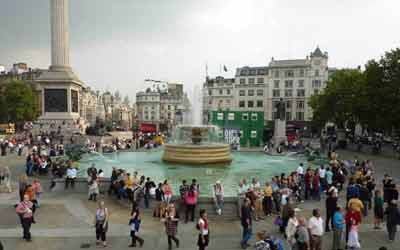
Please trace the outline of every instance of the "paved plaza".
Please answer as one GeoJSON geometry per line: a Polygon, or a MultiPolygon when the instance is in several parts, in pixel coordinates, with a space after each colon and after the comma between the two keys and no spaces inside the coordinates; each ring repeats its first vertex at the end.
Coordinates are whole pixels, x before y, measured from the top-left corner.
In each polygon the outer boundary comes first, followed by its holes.
{"type": "MultiPolygon", "coordinates": [[[[41,249],[46,250],[80,249],[83,244],[90,244],[89,249],[95,249],[95,235],[93,222],[96,203],[88,202],[85,194],[78,194],[70,192],[61,193],[45,192],[41,204],[41,208],[37,210],[36,219],[37,223],[32,226],[33,241],[27,244],[22,238],[21,228],[13,206],[17,201],[19,195],[15,191],[11,194],[0,194],[0,238],[6,249],[19,250],[41,249]]],[[[128,222],[129,218],[129,209],[119,204],[112,198],[105,196],[106,205],[110,211],[110,227],[108,233],[108,239],[109,249],[128,249],[130,243],[128,222]]],[[[211,221],[210,227],[211,243],[209,249],[240,249],[241,226],[238,220],[221,220],[211,221]]],[[[152,217],[150,210],[144,210],[142,216],[142,225],[140,234],[144,237],[145,243],[143,249],[167,249],[167,241],[164,231],[164,227],[159,220],[152,217]]],[[[373,229],[372,211],[368,218],[364,219],[360,231],[360,237],[362,249],[369,250],[375,250],[382,246],[386,246],[390,249],[400,249],[396,243],[388,243],[386,231],[373,229]]],[[[377,182],[379,183],[384,173],[388,172],[395,177],[400,176],[400,161],[387,157],[359,155],[360,159],[370,158],[374,162],[377,172],[377,182]]],[[[178,236],[181,240],[180,249],[196,249],[197,232],[194,223],[179,223],[178,236]]],[[[16,176],[24,170],[24,157],[18,158],[15,155],[0,157],[0,165],[9,165],[12,169],[14,180],[16,176]]],[[[278,228],[272,224],[273,217],[266,218],[268,219],[254,223],[253,233],[259,230],[265,230],[273,234],[278,234],[278,228]]],[[[308,201],[299,205],[300,214],[310,218],[312,208],[317,207],[324,208],[324,198],[320,203],[308,201]]],[[[324,249],[330,249],[331,243],[331,233],[327,233],[324,237],[324,249]]],[[[349,159],[354,157],[355,153],[349,152],[339,152],[342,158],[349,159]]],[[[43,185],[47,191],[48,182],[43,179],[43,185]]],[[[251,243],[256,242],[253,236],[251,243]]]]}

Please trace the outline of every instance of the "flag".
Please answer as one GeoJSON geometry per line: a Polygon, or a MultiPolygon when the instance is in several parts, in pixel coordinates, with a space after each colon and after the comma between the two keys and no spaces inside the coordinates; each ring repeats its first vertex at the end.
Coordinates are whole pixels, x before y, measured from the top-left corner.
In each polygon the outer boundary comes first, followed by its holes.
{"type": "Polygon", "coordinates": [[[223,68],[224,72],[227,72],[228,70],[226,66],[224,64],[223,68]]]}

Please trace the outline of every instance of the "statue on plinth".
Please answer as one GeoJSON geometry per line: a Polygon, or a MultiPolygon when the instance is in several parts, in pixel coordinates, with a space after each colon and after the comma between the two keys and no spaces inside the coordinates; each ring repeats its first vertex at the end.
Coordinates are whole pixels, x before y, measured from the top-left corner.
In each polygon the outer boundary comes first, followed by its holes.
{"type": "Polygon", "coordinates": [[[283,102],[283,98],[280,98],[280,100],[275,106],[277,112],[277,116],[276,119],[279,119],[283,121],[285,120],[286,110],[286,105],[284,101],[283,102]]]}

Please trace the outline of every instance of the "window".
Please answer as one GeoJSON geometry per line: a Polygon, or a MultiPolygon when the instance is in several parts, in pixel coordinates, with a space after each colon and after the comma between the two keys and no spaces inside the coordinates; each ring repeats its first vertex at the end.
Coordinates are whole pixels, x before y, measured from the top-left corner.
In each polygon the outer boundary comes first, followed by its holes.
{"type": "Polygon", "coordinates": [[[285,90],[284,93],[285,93],[285,97],[292,97],[293,94],[293,90],[289,89],[290,90],[285,90]]]}
{"type": "Polygon", "coordinates": [[[257,107],[263,107],[263,101],[262,100],[258,100],[257,103],[257,107]]]}
{"type": "Polygon", "coordinates": [[[287,109],[291,109],[292,107],[292,101],[286,101],[286,107],[287,109]]]}
{"type": "Polygon", "coordinates": [[[285,116],[286,114],[286,120],[288,121],[292,120],[292,113],[290,112],[286,112],[285,116]]]}
{"type": "Polygon", "coordinates": [[[145,120],[149,120],[149,119],[148,115],[145,115],[145,120]]]}
{"type": "Polygon", "coordinates": [[[264,82],[264,78],[257,78],[257,83],[259,84],[263,84],[264,82]]]}
{"type": "Polygon", "coordinates": [[[301,76],[299,77],[304,77],[305,73],[304,69],[300,69],[299,75],[301,76]]]}
{"type": "Polygon", "coordinates": [[[248,103],[247,107],[250,108],[254,107],[254,101],[248,101],[248,103]]]}
{"type": "Polygon", "coordinates": [[[226,99],[225,102],[227,105],[230,105],[231,102],[230,99],[226,99]]]}
{"type": "Polygon", "coordinates": [[[294,73],[293,70],[286,70],[285,73],[285,77],[294,77],[294,73]]]}
{"type": "Polygon", "coordinates": [[[244,106],[245,108],[245,101],[239,101],[239,107],[243,108],[244,106]]]}
{"type": "Polygon", "coordinates": [[[243,113],[242,116],[242,120],[248,120],[248,114],[247,113],[243,113]]]}
{"type": "Polygon", "coordinates": [[[319,70],[315,70],[315,76],[319,76],[319,70]]]}
{"type": "Polygon", "coordinates": [[[303,89],[297,89],[297,96],[300,97],[304,97],[305,95],[305,90],[303,89]]]}
{"type": "Polygon", "coordinates": [[[279,88],[279,85],[280,81],[278,80],[274,80],[274,88],[279,88]]]}
{"type": "Polygon", "coordinates": [[[319,89],[314,89],[314,95],[318,95],[319,93],[319,89]]]}
{"type": "Polygon", "coordinates": [[[298,82],[298,86],[299,88],[303,88],[304,86],[304,80],[299,80],[298,82]]]}
{"type": "Polygon", "coordinates": [[[223,120],[224,118],[224,114],[222,113],[217,113],[217,120],[223,120]]]}
{"type": "Polygon", "coordinates": [[[232,120],[231,121],[235,119],[234,115],[236,114],[232,113],[228,113],[228,120],[232,120]]]}
{"type": "Polygon", "coordinates": [[[297,101],[297,106],[296,104],[297,108],[298,109],[304,109],[304,101],[297,101]]]}
{"type": "Polygon", "coordinates": [[[312,87],[315,88],[320,88],[321,86],[321,80],[313,80],[312,83],[312,87]]]}
{"type": "Polygon", "coordinates": [[[221,88],[219,91],[220,96],[221,95],[223,95],[223,90],[221,88]]]}
{"type": "Polygon", "coordinates": [[[277,69],[274,73],[274,77],[277,78],[279,78],[279,72],[277,69]]]}
{"type": "Polygon", "coordinates": [[[263,96],[263,89],[257,89],[257,96],[263,96]]]}
{"type": "Polygon", "coordinates": [[[273,97],[280,97],[280,90],[279,89],[275,89],[274,91],[273,89],[273,97]]]}
{"type": "Polygon", "coordinates": [[[248,92],[248,96],[254,96],[254,90],[253,89],[249,89],[248,92]]]}
{"type": "Polygon", "coordinates": [[[255,79],[253,78],[249,78],[248,81],[249,84],[254,84],[255,83],[255,79]]]}
{"type": "Polygon", "coordinates": [[[239,90],[239,96],[245,96],[245,90],[239,90]]]}
{"type": "Polygon", "coordinates": [[[293,80],[286,80],[285,83],[285,88],[293,88],[293,80]]]}
{"type": "Polygon", "coordinates": [[[240,80],[240,84],[245,84],[246,83],[246,79],[245,78],[241,78],[240,80]]]}
{"type": "Polygon", "coordinates": [[[256,121],[258,118],[258,114],[256,113],[252,113],[251,115],[251,119],[252,121],[256,121]]]}
{"type": "Polygon", "coordinates": [[[256,70],[252,69],[254,70],[250,70],[249,73],[251,75],[256,75],[256,70]]]}
{"type": "Polygon", "coordinates": [[[229,89],[226,90],[228,96],[229,95],[231,94],[231,90],[229,89]]]}
{"type": "Polygon", "coordinates": [[[257,138],[257,131],[253,131],[255,130],[251,131],[251,138],[257,138]]]}
{"type": "MultiPolygon", "coordinates": [[[[168,110],[171,110],[171,106],[169,104],[167,107],[168,110]]],[[[151,108],[154,109],[154,106],[151,108]]]]}
{"type": "Polygon", "coordinates": [[[296,115],[296,120],[301,121],[305,120],[304,119],[304,112],[297,112],[296,115]]]}
{"type": "Polygon", "coordinates": [[[170,118],[171,120],[171,113],[168,112],[167,116],[169,120],[170,118]]]}

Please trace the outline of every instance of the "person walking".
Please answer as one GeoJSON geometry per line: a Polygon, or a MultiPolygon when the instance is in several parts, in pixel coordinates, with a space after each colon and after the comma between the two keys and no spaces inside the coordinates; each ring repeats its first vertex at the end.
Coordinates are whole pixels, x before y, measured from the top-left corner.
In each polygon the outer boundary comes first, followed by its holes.
{"type": "Polygon", "coordinates": [[[216,209],[217,214],[220,215],[222,214],[223,203],[224,199],[224,192],[223,187],[221,183],[221,181],[217,180],[215,184],[214,184],[212,188],[213,198],[216,209]]]}
{"type": "Polygon", "coordinates": [[[367,187],[366,183],[363,183],[359,189],[359,193],[360,197],[359,198],[361,201],[363,205],[362,213],[364,217],[367,217],[368,215],[369,202],[371,197],[370,192],[367,187]]]}
{"type": "Polygon", "coordinates": [[[172,241],[174,241],[176,245],[177,248],[179,248],[179,240],[176,236],[178,229],[178,224],[179,220],[176,216],[176,214],[170,207],[167,211],[165,217],[160,220],[164,223],[167,237],[168,241],[168,249],[171,250],[172,248],[172,241]]]}
{"type": "Polygon", "coordinates": [[[296,239],[295,235],[299,224],[297,219],[295,215],[295,211],[293,210],[292,209],[289,213],[289,218],[285,233],[286,233],[286,238],[290,247],[290,250],[294,250],[296,246],[296,239]]]}
{"type": "Polygon", "coordinates": [[[185,195],[185,202],[186,206],[185,217],[185,223],[187,223],[189,218],[189,212],[191,216],[191,220],[193,223],[194,219],[195,208],[196,206],[198,197],[198,193],[195,187],[194,186],[190,186],[190,190],[185,195]]]}
{"type": "Polygon", "coordinates": [[[376,190],[375,192],[374,199],[374,229],[380,229],[384,218],[384,210],[383,206],[384,204],[381,191],[380,190],[376,190]]]}
{"type": "Polygon", "coordinates": [[[389,238],[389,241],[394,241],[395,239],[396,234],[397,230],[397,225],[400,225],[400,212],[395,200],[392,200],[389,204],[385,211],[387,229],[389,238]]]}
{"type": "Polygon", "coordinates": [[[332,221],[333,223],[333,228],[332,226],[333,232],[333,237],[332,250],[340,250],[342,249],[341,245],[341,241],[343,232],[345,225],[344,214],[343,216],[342,208],[338,206],[337,206],[334,213],[332,221]]]}
{"type": "Polygon", "coordinates": [[[107,247],[106,237],[106,233],[108,229],[109,212],[105,205],[104,201],[100,201],[96,210],[95,217],[96,240],[96,245],[99,246],[102,242],[103,247],[107,247]]]}
{"type": "Polygon", "coordinates": [[[182,183],[179,188],[180,197],[178,205],[178,213],[181,214],[185,213],[186,209],[185,198],[186,193],[190,190],[190,186],[188,185],[186,180],[183,180],[182,183]]]}
{"type": "Polygon", "coordinates": [[[131,216],[130,220],[129,221],[130,231],[131,241],[131,245],[130,243],[129,247],[136,247],[136,241],[140,241],[139,242],[140,247],[142,247],[144,243],[144,240],[140,237],[137,235],[139,231],[141,222],[140,213],[138,208],[136,204],[132,209],[131,216]]]}
{"type": "Polygon", "coordinates": [[[208,216],[205,209],[201,209],[200,212],[200,216],[199,220],[197,224],[197,229],[199,230],[199,234],[197,244],[199,248],[199,250],[204,250],[208,247],[209,243],[209,227],[208,216]]]}
{"type": "Polygon", "coordinates": [[[11,185],[11,172],[8,166],[5,166],[3,169],[3,184],[5,187],[7,192],[10,193],[12,192],[11,185]]]}
{"type": "Polygon", "coordinates": [[[309,220],[308,226],[309,232],[311,236],[311,250],[322,250],[322,238],[324,231],[323,223],[323,219],[321,218],[320,211],[319,209],[314,209],[312,213],[313,215],[309,220]]]}
{"type": "Polygon", "coordinates": [[[89,201],[92,200],[95,202],[97,201],[97,197],[99,193],[99,187],[98,180],[99,179],[95,178],[95,175],[91,177],[89,175],[88,180],[88,194],[89,198],[88,199],[89,201]]]}
{"type": "Polygon", "coordinates": [[[147,177],[144,186],[144,200],[145,208],[149,208],[150,204],[151,192],[152,189],[156,188],[155,182],[151,180],[150,177],[147,177]]]}
{"type": "Polygon", "coordinates": [[[242,248],[245,249],[250,246],[248,243],[252,235],[252,220],[251,207],[251,203],[249,198],[246,198],[244,204],[242,208],[241,215],[242,213],[241,221],[242,229],[243,227],[242,239],[240,243],[242,248]]]}
{"type": "Polygon", "coordinates": [[[73,190],[75,185],[75,180],[77,176],[77,171],[76,169],[72,167],[72,163],[70,162],[69,161],[69,165],[66,172],[65,189],[69,189],[69,184],[73,190]]]}
{"type": "Polygon", "coordinates": [[[296,230],[296,232],[295,236],[297,235],[296,243],[297,247],[298,250],[306,250],[310,249],[310,240],[309,233],[306,226],[306,222],[305,218],[300,218],[298,221],[299,224],[296,230]]]}
{"type": "Polygon", "coordinates": [[[29,196],[24,194],[23,198],[23,202],[22,200],[16,207],[16,212],[20,218],[20,220],[23,230],[23,238],[27,241],[31,241],[31,234],[30,229],[33,222],[33,203],[29,200],[29,196]]]}

